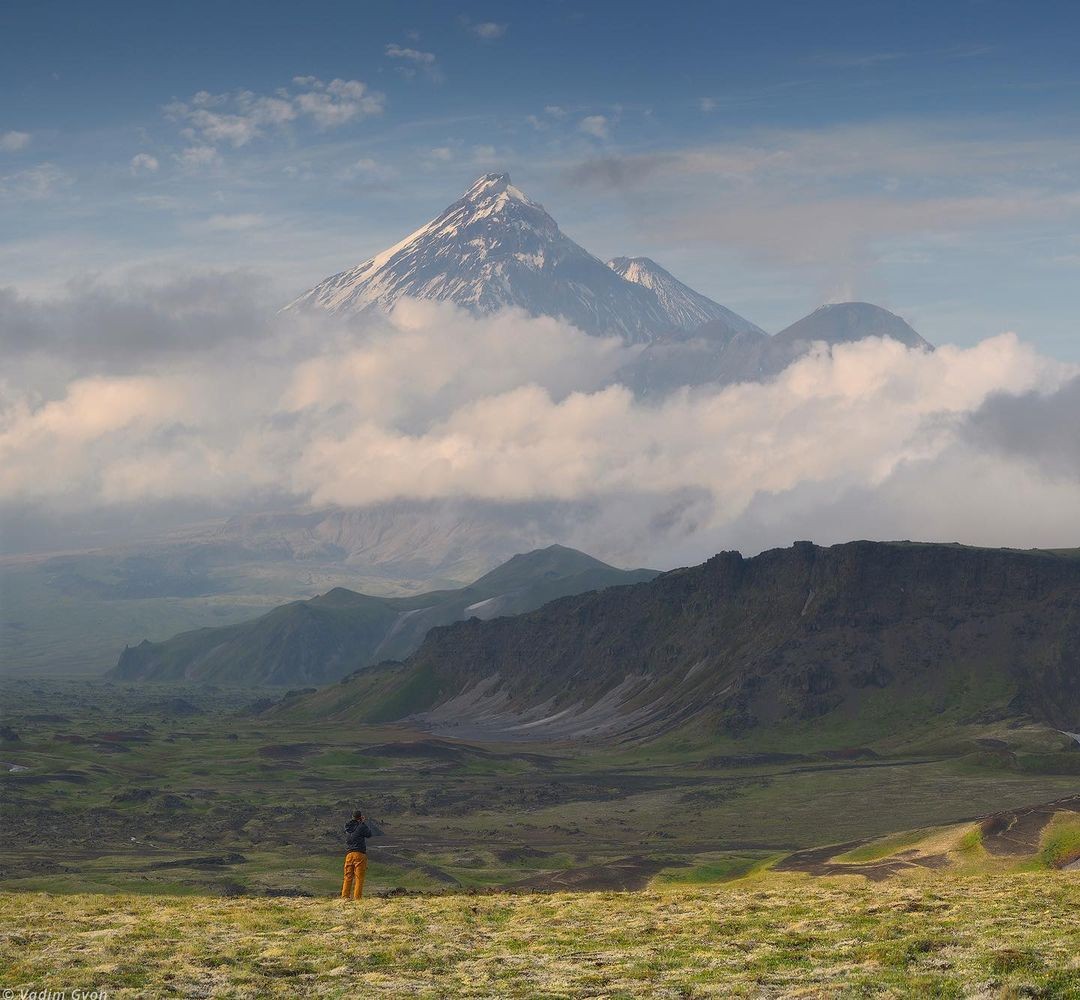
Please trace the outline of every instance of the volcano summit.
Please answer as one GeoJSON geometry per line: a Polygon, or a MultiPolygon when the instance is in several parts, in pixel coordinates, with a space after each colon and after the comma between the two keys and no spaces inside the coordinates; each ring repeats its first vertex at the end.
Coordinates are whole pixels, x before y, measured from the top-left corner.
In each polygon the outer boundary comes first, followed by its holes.
{"type": "Polygon", "coordinates": [[[592,335],[617,335],[629,343],[645,343],[711,319],[723,319],[735,328],[757,329],[754,324],[676,281],[670,274],[648,262],[666,281],[664,292],[677,286],[683,295],[658,294],[660,286],[618,266],[623,257],[607,265],[566,236],[546,210],[513,185],[507,173],[482,176],[444,212],[394,246],[352,268],[324,280],[285,308],[315,307],[340,315],[358,314],[373,308],[388,310],[402,297],[450,301],[480,315],[515,306],[530,314],[560,317],[592,335]]]}

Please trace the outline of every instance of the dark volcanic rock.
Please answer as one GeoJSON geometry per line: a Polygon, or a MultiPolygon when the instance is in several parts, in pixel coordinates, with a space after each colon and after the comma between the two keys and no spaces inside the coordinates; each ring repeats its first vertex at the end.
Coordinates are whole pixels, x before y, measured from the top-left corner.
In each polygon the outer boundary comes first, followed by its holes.
{"type": "MultiPolygon", "coordinates": [[[[516,735],[520,738],[645,735],[671,729],[689,720],[732,734],[811,719],[824,737],[833,723],[857,720],[882,735],[907,732],[936,718],[955,725],[979,718],[1030,717],[1073,732],[1080,721],[1080,559],[1073,553],[979,549],[952,545],[857,542],[822,549],[807,542],[746,559],[736,552],[721,553],[700,566],[669,572],[651,582],[556,600],[531,613],[488,621],[473,620],[432,630],[419,650],[402,664],[389,664],[297,702],[290,710],[314,719],[322,714],[380,721],[416,715],[432,729],[448,734],[516,735]]],[[[841,756],[868,756],[864,749],[841,756]]]]}
{"type": "Polygon", "coordinates": [[[247,863],[248,858],[240,853],[232,853],[223,855],[204,856],[157,862],[147,865],[148,870],[176,868],[189,868],[210,869],[226,867],[247,863]]]}
{"type": "Polygon", "coordinates": [[[202,710],[197,706],[186,699],[181,697],[173,697],[164,699],[153,707],[169,716],[180,717],[191,716],[201,714],[202,710]]]}

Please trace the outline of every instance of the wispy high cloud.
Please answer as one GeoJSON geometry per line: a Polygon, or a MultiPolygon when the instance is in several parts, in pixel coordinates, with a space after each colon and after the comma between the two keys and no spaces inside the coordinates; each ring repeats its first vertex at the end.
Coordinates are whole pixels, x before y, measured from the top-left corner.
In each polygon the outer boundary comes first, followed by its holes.
{"type": "Polygon", "coordinates": [[[1068,136],[1035,138],[981,134],[973,129],[926,128],[910,123],[883,123],[815,130],[759,131],[740,140],[666,151],[620,155],[615,152],[570,166],[564,175],[571,183],[600,191],[633,190],[631,205],[644,229],[673,241],[708,241],[786,262],[830,261],[843,270],[853,259],[872,260],[877,248],[911,237],[945,239],[988,227],[1080,218],[1080,143],[1068,136]]]}
{"type": "Polygon", "coordinates": [[[464,29],[482,41],[489,42],[502,38],[507,32],[509,25],[504,22],[498,22],[491,20],[476,21],[466,15],[460,15],[458,19],[464,29]]]}
{"type": "Polygon", "coordinates": [[[545,130],[559,122],[567,116],[567,112],[563,107],[556,105],[545,105],[542,115],[531,114],[526,117],[526,121],[534,128],[539,131],[545,130]]]}
{"type": "Polygon", "coordinates": [[[242,232],[261,227],[266,224],[266,217],[260,213],[218,213],[208,217],[201,225],[208,232],[242,232]]]}
{"type": "Polygon", "coordinates": [[[899,62],[923,59],[937,61],[978,58],[993,54],[996,50],[995,46],[976,42],[959,44],[943,47],[907,50],[829,51],[820,51],[811,56],[809,61],[821,65],[840,69],[869,70],[899,62]]]}
{"type": "Polygon", "coordinates": [[[395,169],[389,165],[371,157],[361,157],[347,164],[337,172],[337,179],[348,182],[357,182],[368,185],[380,185],[390,181],[397,175],[395,169]]]}
{"type": "Polygon", "coordinates": [[[442,73],[434,53],[410,47],[405,47],[395,43],[390,43],[384,49],[386,56],[400,63],[396,68],[400,75],[410,78],[414,77],[418,70],[422,71],[427,77],[437,82],[442,80],[442,73]]]}
{"type": "Polygon", "coordinates": [[[9,131],[5,132],[0,132],[0,151],[7,152],[16,152],[24,149],[29,145],[31,137],[29,133],[20,131],[9,131]]]}
{"type": "Polygon", "coordinates": [[[310,117],[318,127],[325,129],[338,127],[350,122],[381,114],[385,106],[384,94],[369,90],[365,83],[355,80],[334,79],[325,84],[321,80],[305,77],[310,89],[295,96],[294,104],[302,114],[310,117]]]}
{"type": "Polygon", "coordinates": [[[610,135],[610,120],[604,115],[597,114],[584,117],[579,123],[578,130],[597,139],[607,139],[610,135]]]}
{"type": "Polygon", "coordinates": [[[899,51],[873,51],[869,52],[826,52],[820,53],[814,57],[814,61],[822,65],[845,69],[868,69],[896,62],[910,57],[911,53],[899,51]]]}
{"type": "Polygon", "coordinates": [[[64,170],[49,161],[28,168],[4,175],[0,174],[0,196],[4,196],[40,200],[49,198],[71,185],[73,181],[73,177],[64,170]]]}
{"type": "Polygon", "coordinates": [[[133,174],[148,173],[154,173],[158,171],[160,166],[158,159],[153,155],[146,153],[139,153],[132,157],[129,163],[129,168],[133,174]]]}
{"type": "Polygon", "coordinates": [[[220,157],[217,151],[213,146],[205,145],[195,145],[186,148],[176,155],[176,160],[183,170],[191,172],[212,166],[220,162],[220,157]]]}
{"type": "Polygon", "coordinates": [[[194,145],[244,147],[256,139],[286,128],[304,118],[320,129],[331,129],[381,113],[385,105],[384,94],[370,90],[362,81],[337,78],[327,82],[312,76],[296,76],[292,88],[281,88],[273,95],[259,95],[249,91],[215,94],[202,90],[185,101],[173,101],[164,107],[165,115],[183,126],[181,135],[194,145]]]}
{"type": "Polygon", "coordinates": [[[235,148],[243,146],[263,134],[268,127],[279,127],[294,119],[297,113],[291,101],[276,97],[259,97],[247,91],[231,94],[212,94],[206,91],[199,91],[187,102],[175,101],[166,106],[165,113],[170,117],[187,125],[185,138],[193,139],[197,136],[209,144],[227,143],[235,148]]]}
{"type": "Polygon", "coordinates": [[[483,21],[469,25],[469,30],[480,39],[486,41],[492,41],[503,37],[506,33],[508,26],[506,23],[500,23],[492,21],[483,21]]]}
{"type": "Polygon", "coordinates": [[[385,53],[389,58],[401,59],[422,65],[431,66],[437,61],[434,53],[419,50],[392,43],[386,46],[385,53]]]}

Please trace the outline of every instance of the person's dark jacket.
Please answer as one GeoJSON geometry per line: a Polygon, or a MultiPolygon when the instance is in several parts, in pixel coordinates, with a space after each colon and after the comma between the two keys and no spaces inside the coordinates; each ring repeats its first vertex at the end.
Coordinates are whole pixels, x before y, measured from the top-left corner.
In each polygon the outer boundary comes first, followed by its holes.
{"type": "Polygon", "coordinates": [[[366,839],[374,835],[366,823],[352,818],[345,824],[344,829],[346,836],[346,843],[349,851],[357,851],[366,854],[366,839]]]}

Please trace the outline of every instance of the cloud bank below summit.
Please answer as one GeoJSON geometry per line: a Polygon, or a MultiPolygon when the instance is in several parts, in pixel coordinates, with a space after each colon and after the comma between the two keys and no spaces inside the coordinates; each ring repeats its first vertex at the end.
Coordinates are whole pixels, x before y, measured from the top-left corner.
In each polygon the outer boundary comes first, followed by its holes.
{"type": "Polygon", "coordinates": [[[253,305],[255,297],[220,277],[125,291],[97,288],[45,305],[5,298],[11,364],[0,392],[0,503],[5,511],[58,511],[75,520],[93,510],[182,503],[248,510],[264,496],[306,505],[360,506],[407,500],[481,501],[578,510],[567,522],[568,541],[610,557],[662,566],[699,559],[719,548],[759,549],[804,537],[824,542],[860,537],[954,540],[986,545],[1061,546],[1076,544],[1075,512],[1080,508],[1080,455],[1065,428],[1080,426],[1080,367],[1049,360],[1013,334],[997,334],[968,349],[945,346],[930,354],[878,339],[816,351],[768,382],[680,391],[659,402],[643,403],[610,379],[630,355],[620,343],[588,336],[565,324],[512,311],[478,319],[446,303],[402,301],[389,319],[350,325],[294,315],[270,316],[253,305]],[[195,309],[202,329],[184,342],[178,331],[195,309]],[[80,344],[114,344],[90,360],[80,344]],[[95,309],[80,310],[78,296],[89,295],[95,309]]]}

